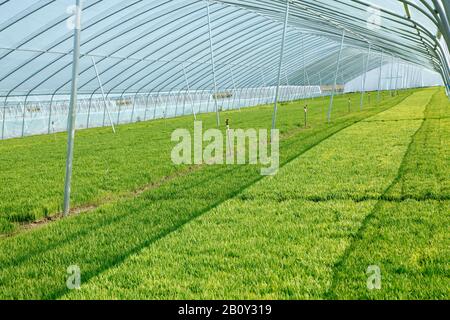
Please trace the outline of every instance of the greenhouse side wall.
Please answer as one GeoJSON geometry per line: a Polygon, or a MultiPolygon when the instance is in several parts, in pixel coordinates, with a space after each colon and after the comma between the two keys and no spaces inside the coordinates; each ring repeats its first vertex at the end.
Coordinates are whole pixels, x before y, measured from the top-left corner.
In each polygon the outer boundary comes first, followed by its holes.
{"type": "MultiPolygon", "coordinates": [[[[77,105],[77,113],[76,126],[78,130],[82,129],[103,127],[107,126],[178,117],[215,111],[215,98],[220,111],[234,110],[273,103],[276,87],[263,87],[261,88],[246,88],[234,90],[224,90],[216,94],[212,94],[212,90],[164,92],[145,94],[112,96],[104,99],[100,96],[80,96],[77,105]]],[[[69,96],[36,96],[32,97],[9,97],[1,107],[1,140],[27,136],[58,133],[66,131],[69,106],[69,96]]],[[[321,86],[282,86],[279,100],[283,102],[296,100],[304,98],[322,96],[321,86]]]]}

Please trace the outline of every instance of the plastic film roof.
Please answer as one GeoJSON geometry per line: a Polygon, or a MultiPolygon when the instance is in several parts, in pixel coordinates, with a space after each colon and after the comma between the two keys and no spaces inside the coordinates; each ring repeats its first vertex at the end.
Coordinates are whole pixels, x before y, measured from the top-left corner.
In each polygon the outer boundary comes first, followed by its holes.
{"type": "MultiPolygon", "coordinates": [[[[185,0],[84,0],[82,12],[81,51],[79,89],[80,94],[98,94],[100,89],[93,64],[95,60],[106,94],[165,92],[186,89],[186,78],[192,90],[212,89],[213,83],[207,9],[209,3],[216,73],[218,88],[272,86],[276,84],[286,4],[286,0],[229,0],[221,1],[185,0]]],[[[339,82],[345,83],[365,72],[369,44],[373,50],[368,64],[370,69],[399,60],[407,61],[440,73],[448,80],[448,32],[445,28],[445,22],[435,11],[437,4],[445,11],[450,5],[447,1],[347,0],[290,0],[290,10],[283,68],[283,82],[293,85],[314,84],[331,84],[334,80],[342,33],[346,33],[339,82]]],[[[57,95],[70,93],[72,64],[73,32],[70,27],[73,17],[74,0],[0,0],[0,96],[57,95]]]]}

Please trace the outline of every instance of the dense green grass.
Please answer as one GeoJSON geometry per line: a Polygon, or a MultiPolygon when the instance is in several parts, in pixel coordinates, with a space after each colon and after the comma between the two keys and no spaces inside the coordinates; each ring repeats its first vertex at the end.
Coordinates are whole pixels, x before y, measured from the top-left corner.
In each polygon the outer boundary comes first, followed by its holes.
{"type": "MultiPolygon", "coordinates": [[[[72,203],[75,208],[96,205],[116,200],[122,196],[128,196],[141,189],[181,172],[187,168],[174,166],[170,159],[170,152],[173,145],[170,141],[170,133],[177,128],[192,128],[192,117],[181,118],[120,126],[118,134],[114,135],[109,128],[86,130],[77,133],[75,152],[72,203]]],[[[59,134],[0,141],[0,180],[3,186],[0,190],[0,233],[11,232],[17,228],[17,223],[28,222],[61,212],[63,195],[66,148],[66,134],[59,134]]],[[[272,111],[271,105],[254,108],[222,113],[222,122],[229,117],[234,128],[254,128],[269,127],[271,123],[272,111]]],[[[301,101],[280,106],[278,124],[283,133],[300,130],[303,125],[303,106],[305,102],[301,101]]],[[[325,121],[328,99],[319,98],[308,102],[310,109],[309,124],[311,128],[305,132],[306,136],[329,129],[325,121]]],[[[333,115],[336,125],[365,117],[367,113],[356,112],[360,108],[354,108],[352,113],[348,115],[347,106],[348,96],[354,101],[359,101],[357,94],[337,97],[333,115]]],[[[215,114],[204,114],[199,117],[204,123],[205,128],[215,127],[215,114]]],[[[373,105],[368,110],[372,112],[392,105],[392,100],[386,99],[380,107],[373,105]]],[[[402,92],[397,101],[407,96],[410,92],[402,92]]]]}
{"type": "Polygon", "coordinates": [[[386,191],[382,199],[367,218],[357,237],[336,266],[334,279],[330,297],[374,299],[450,299],[450,240],[449,236],[450,224],[449,214],[450,208],[450,105],[443,92],[435,94],[424,115],[424,120],[420,129],[415,135],[403,161],[397,177],[386,191]],[[383,290],[368,292],[362,282],[365,276],[362,271],[369,263],[381,267],[383,279],[383,290]]]}
{"type": "MultiPolygon", "coordinates": [[[[282,168],[277,176],[262,178],[256,166],[219,166],[203,167],[189,173],[182,174],[140,194],[128,194],[186,168],[158,165],[158,160],[170,156],[170,133],[173,128],[191,125],[192,119],[177,119],[122,127],[120,135],[137,138],[141,133],[144,137],[127,150],[145,150],[148,144],[155,143],[153,152],[139,154],[153,157],[154,167],[139,163],[139,158],[127,160],[133,156],[119,151],[125,140],[89,156],[113,160],[115,170],[127,167],[128,173],[114,171],[110,181],[115,189],[80,200],[77,204],[104,203],[92,212],[71,217],[0,241],[0,298],[149,298],[284,298],[448,298],[449,261],[448,212],[449,140],[449,104],[441,90],[429,89],[412,94],[406,93],[381,105],[348,114],[346,97],[340,97],[332,124],[325,123],[325,101],[319,99],[311,103],[310,128],[302,129],[303,102],[284,105],[280,111],[280,124],[282,128],[281,157],[282,168]],[[77,264],[82,270],[82,290],[70,293],[66,287],[66,268],[77,264]],[[380,265],[383,278],[381,291],[367,292],[367,265],[380,265]],[[149,170],[160,170],[153,177],[141,178],[135,185],[121,182],[122,175],[138,175],[134,163],[149,170]],[[159,143],[148,139],[159,128],[159,143]]],[[[262,127],[270,125],[271,107],[261,107],[256,110],[227,113],[235,127],[262,127]]],[[[87,148],[92,137],[99,133],[106,143],[113,135],[101,129],[79,133],[87,148]]],[[[208,127],[214,127],[214,115],[203,115],[208,127]]],[[[96,187],[98,175],[84,177],[96,187]]],[[[25,139],[8,142],[14,145],[29,142],[25,139]]],[[[55,194],[45,200],[59,201],[55,194]]],[[[90,189],[79,186],[85,196],[90,189]]],[[[10,202],[20,208],[20,201],[10,202]]],[[[59,183],[49,185],[56,190],[59,183]]],[[[41,180],[29,180],[31,185],[41,180]]]]}
{"type": "MultiPolygon", "coordinates": [[[[65,298],[110,298],[117,299],[147,298],[165,299],[169,298],[194,299],[302,299],[327,297],[334,278],[335,266],[347,251],[377,206],[377,202],[396,178],[412,139],[423,122],[419,120],[400,121],[394,126],[388,121],[372,121],[389,119],[396,113],[407,118],[422,117],[433,92],[425,91],[414,95],[398,106],[363,123],[356,124],[329,138],[282,168],[278,176],[266,178],[242,192],[239,196],[227,201],[193,221],[129,258],[123,263],[90,280],[81,291],[70,294],[65,298]]],[[[424,273],[422,281],[430,280],[428,287],[423,287],[431,297],[440,297],[440,286],[435,286],[433,280],[424,273]]],[[[362,274],[361,287],[366,287],[365,269],[377,261],[368,261],[353,272],[362,274]]],[[[355,297],[353,292],[345,290],[346,298],[355,297]]],[[[436,250],[444,262],[444,251],[436,250]]],[[[386,293],[386,297],[397,297],[386,293]]],[[[441,211],[440,218],[446,218],[441,211]]],[[[394,288],[402,288],[397,284],[394,288]]]]}
{"type": "MultiPolygon", "coordinates": [[[[108,269],[123,262],[129,257],[162,238],[229,199],[237,195],[246,188],[261,179],[258,168],[251,166],[215,166],[205,167],[186,175],[182,175],[136,197],[103,205],[93,212],[58,221],[41,228],[12,237],[0,241],[0,298],[56,298],[67,292],[65,284],[67,267],[73,264],[79,264],[83,271],[83,281],[87,281],[108,269]]],[[[280,123],[286,133],[281,143],[281,163],[285,164],[332,136],[359,121],[391,107],[404,99],[410,94],[405,92],[398,97],[379,106],[373,106],[357,112],[347,113],[346,98],[340,99],[333,123],[328,124],[324,121],[323,104],[325,100],[316,101],[319,107],[312,109],[310,128],[306,130],[302,129],[297,118],[303,119],[303,105],[294,104],[283,106],[280,110],[280,123]]],[[[263,107],[247,116],[255,123],[264,126],[267,120],[270,125],[271,109],[263,107]]],[[[242,111],[229,114],[238,118],[231,123],[238,122],[246,113],[242,111]]],[[[140,124],[135,127],[143,126],[142,132],[149,131],[150,124],[140,124]]],[[[206,120],[213,124],[215,115],[205,115],[206,120]]],[[[109,154],[113,159],[120,150],[110,150],[109,154]]],[[[164,134],[168,140],[170,136],[168,129],[164,134]]],[[[145,149],[147,141],[138,147],[145,149]]],[[[120,134],[128,134],[126,130],[122,129],[120,134]]],[[[131,166],[127,166],[128,170],[135,170],[131,166]]],[[[162,154],[163,146],[157,156],[162,154]]],[[[170,121],[166,121],[169,129],[170,121]]],[[[119,143],[116,148],[122,147],[119,143]]]]}

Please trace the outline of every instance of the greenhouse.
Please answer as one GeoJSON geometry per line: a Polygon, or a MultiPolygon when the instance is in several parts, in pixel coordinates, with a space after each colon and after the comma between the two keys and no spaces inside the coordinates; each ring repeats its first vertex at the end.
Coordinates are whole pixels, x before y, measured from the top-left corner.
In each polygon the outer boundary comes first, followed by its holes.
{"type": "MultiPolygon", "coordinates": [[[[306,299],[310,298],[377,299],[448,299],[448,271],[448,239],[445,235],[450,210],[448,169],[450,76],[450,0],[19,0],[0,0],[0,182],[0,269],[6,270],[0,277],[0,299],[108,298],[131,299],[306,299]],[[365,265],[361,275],[345,274],[345,258],[366,262],[363,247],[371,248],[363,234],[371,216],[381,220],[393,212],[434,212],[432,221],[413,220],[423,222],[423,231],[398,218],[406,236],[397,246],[401,252],[413,232],[419,233],[418,266],[397,261],[394,248],[372,264],[394,263],[382,270],[403,270],[419,283],[405,289],[390,274],[391,291],[380,293],[366,292],[355,284],[360,279],[365,287],[365,265]],[[217,160],[234,154],[234,141],[229,143],[231,129],[272,130],[268,148],[275,151],[274,132],[280,135],[280,170],[271,177],[260,177],[252,165],[228,166],[217,160]],[[192,133],[198,121],[207,129],[223,131],[226,150],[216,151],[212,166],[186,161],[180,167],[173,163],[174,133],[179,128],[192,133]],[[67,268],[75,263],[86,270],[86,291],[72,291],[61,280],[36,279],[32,275],[46,259],[61,279],[65,279],[67,268]],[[421,237],[432,228],[440,238],[428,241],[434,249],[426,253],[421,237]],[[268,258],[259,263],[237,258],[249,255],[254,244],[256,262],[264,255],[257,250],[266,247],[268,258]],[[264,230],[279,222],[281,230],[274,230],[274,247],[269,247],[264,230]],[[289,260],[291,255],[305,265],[303,283],[289,260]],[[153,277],[136,271],[139,258],[149,263],[153,277]],[[283,222],[281,210],[291,213],[302,207],[300,226],[292,216],[283,222]],[[90,258],[63,245],[54,248],[50,243],[74,244],[92,254],[90,258]],[[130,274],[153,288],[120,283],[130,274]],[[303,222],[324,236],[305,239],[303,222]],[[213,224],[230,233],[209,230],[211,238],[198,235],[213,224]],[[331,249],[320,241],[331,242],[340,237],[344,240],[331,249]],[[275,272],[266,278],[250,270],[265,272],[272,268],[275,272]],[[319,251],[327,257],[324,262],[314,255],[319,251]],[[166,271],[157,262],[170,261],[166,271]],[[241,270],[243,279],[232,273],[232,269],[241,270]],[[275,247],[288,250],[278,257],[275,247]],[[31,283],[27,288],[19,282],[22,278],[31,283]],[[286,270],[278,266],[275,261],[284,261],[286,270]],[[288,239],[302,244],[299,250],[288,239]],[[224,281],[210,278],[222,274],[224,281]],[[252,283],[246,292],[242,283],[252,283]],[[257,221],[256,207],[263,216],[257,221]],[[240,224],[242,211],[248,213],[240,224]],[[204,249],[191,248],[193,242],[204,249]],[[301,256],[301,249],[312,256],[301,256]],[[204,277],[193,270],[204,270],[204,277]],[[118,287],[106,289],[112,283],[118,287]]],[[[387,227],[392,223],[375,221],[387,227]]]]}
{"type": "Polygon", "coordinates": [[[326,1],[147,1],[85,1],[77,7],[73,1],[9,1],[1,3],[0,59],[3,65],[0,76],[0,91],[2,118],[2,139],[62,131],[66,130],[71,91],[73,54],[73,29],[77,18],[81,21],[78,64],[77,129],[149,120],[215,110],[215,101],[220,109],[234,109],[273,101],[277,85],[281,86],[281,101],[332,93],[335,82],[341,87],[358,77],[362,79],[345,88],[350,91],[409,88],[423,86],[423,72],[436,72],[448,86],[449,63],[448,59],[449,25],[444,9],[449,10],[447,2],[431,1],[337,1],[331,5],[326,1]],[[368,87],[362,76],[375,69],[382,70],[371,81],[368,87]],[[281,46],[284,54],[280,60],[281,46]]]}

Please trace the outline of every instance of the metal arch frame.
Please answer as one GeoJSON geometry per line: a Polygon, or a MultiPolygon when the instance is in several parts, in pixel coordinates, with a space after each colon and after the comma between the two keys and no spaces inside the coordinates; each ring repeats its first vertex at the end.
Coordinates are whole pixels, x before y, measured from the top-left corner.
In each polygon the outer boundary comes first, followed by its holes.
{"type": "Polygon", "coordinates": [[[335,78],[334,83],[332,94],[330,99],[330,103],[327,118],[329,123],[331,120],[331,116],[333,105],[335,92],[336,90],[337,83],[339,71],[344,45],[346,32],[343,29],[342,35],[342,39],[341,43],[340,50],[337,63],[336,70],[335,78]]]}
{"type": "MultiPolygon", "coordinates": [[[[397,21],[396,19],[395,22],[401,25],[402,21],[405,21],[405,18],[394,14],[394,13],[384,10],[383,12],[388,13],[393,16],[394,16],[400,20],[397,21]]],[[[385,51],[389,52],[389,48],[383,47],[381,48],[386,50],[385,51]]],[[[428,16],[428,14],[419,8],[419,10],[423,13],[428,16]]],[[[405,60],[408,58],[409,59],[413,59],[403,56],[402,59],[405,60]]],[[[353,1],[361,4],[363,2],[354,0],[353,1]]],[[[226,1],[224,2],[231,3],[235,1],[233,1],[226,1]]],[[[434,38],[431,34],[430,39],[434,39],[434,38]]],[[[392,44],[393,43],[389,42],[389,45],[392,46],[392,44]]],[[[423,28],[424,30],[425,33],[427,31],[423,28]]],[[[402,0],[402,2],[406,2],[408,1],[404,1],[402,0]]],[[[317,5],[316,2],[315,5],[317,5]]],[[[417,25],[419,24],[417,23],[416,23],[417,25]]],[[[441,59],[440,59],[441,61],[443,60],[441,59]]],[[[239,4],[234,4],[237,5],[239,4]]],[[[414,58],[416,58],[415,56],[414,58]]]]}
{"type": "MultiPolygon", "coordinates": [[[[126,89],[122,92],[126,92],[128,90],[126,89]]],[[[192,63],[198,64],[200,63],[193,62],[192,63]]],[[[167,63],[173,62],[171,61],[167,63]]],[[[112,91],[111,89],[110,92],[108,94],[112,91]]],[[[190,61],[189,63],[191,63],[190,61]]],[[[207,65],[206,63],[205,65],[207,65]]],[[[122,72],[121,70],[120,72],[122,72]]],[[[163,66],[162,65],[162,67],[163,67],[163,66]]],[[[133,83],[133,85],[134,85],[134,84],[133,83]]]]}
{"type": "MultiPolygon", "coordinates": [[[[173,85],[172,89],[170,90],[175,90],[173,89],[177,88],[177,85],[173,85]]],[[[333,63],[331,64],[329,65],[331,66],[335,64],[333,63]]],[[[250,78],[249,84],[250,83],[252,83],[250,78]]],[[[247,67],[251,69],[253,68],[251,67],[247,67]]],[[[349,59],[352,57],[348,57],[349,59]]]]}
{"type": "Polygon", "coordinates": [[[76,0],[76,8],[75,18],[76,20],[74,30],[73,62],[72,79],[72,84],[70,105],[68,117],[68,134],[67,153],[65,177],[64,200],[63,209],[64,207],[64,216],[68,216],[70,212],[71,185],[74,150],[76,115],[77,96],[78,84],[78,76],[80,56],[80,44],[81,28],[82,0],[76,0]]]}
{"type": "Polygon", "coordinates": [[[361,99],[360,102],[360,108],[362,111],[362,109],[364,105],[364,98],[366,90],[366,86],[368,71],[370,62],[371,52],[371,45],[369,44],[368,52],[367,56],[367,60],[366,62],[364,75],[362,77],[361,99]]]}
{"type": "Polygon", "coordinates": [[[214,50],[214,46],[213,33],[211,23],[210,4],[208,0],[206,0],[206,2],[208,25],[209,40],[210,48],[211,64],[211,68],[213,79],[213,87],[214,85],[213,97],[215,105],[216,119],[217,123],[217,127],[220,127],[220,116],[217,99],[218,90],[216,76],[215,61],[214,50]]]}
{"type": "MultiPolygon", "coordinates": [[[[208,71],[203,71],[206,73],[202,74],[201,74],[197,72],[198,76],[198,78],[203,78],[205,74],[206,76],[207,72],[208,71]]],[[[138,90],[138,92],[142,90],[144,88],[142,88],[138,90]]],[[[143,86],[145,87],[149,84],[148,83],[143,86]]],[[[269,44],[272,42],[268,41],[269,44]]],[[[227,60],[226,62],[228,62],[227,60]]],[[[236,63],[235,65],[237,65],[236,63]]],[[[145,77],[144,78],[145,80],[145,77]]]]}
{"type": "MultiPolygon", "coordinates": [[[[145,76],[143,77],[131,85],[129,86],[131,87],[135,85],[139,82],[147,78],[147,76],[145,76]]],[[[146,83],[142,88],[138,90],[138,92],[142,90],[143,90],[144,87],[148,86],[149,83],[146,83]]],[[[187,62],[190,64],[194,64],[198,66],[198,64],[197,63],[187,62]]],[[[208,67],[209,65],[210,64],[205,64],[205,69],[207,65],[208,67]]],[[[209,54],[205,53],[205,56],[209,54]]],[[[140,71],[145,71],[145,69],[144,69],[140,71]]],[[[216,65],[220,65],[222,64],[218,64],[216,65]]],[[[147,67],[151,67],[149,66],[151,65],[147,66],[147,67]]],[[[168,79],[164,80],[167,81],[167,80],[168,79]]],[[[151,80],[150,84],[152,82],[151,80]]],[[[163,67],[165,66],[160,66],[163,67]]]]}
{"type": "MultiPolygon", "coordinates": [[[[70,63],[68,63],[50,76],[43,80],[39,85],[40,85],[55,76],[61,71],[68,67],[70,67],[70,63]]],[[[43,68],[34,73],[33,76],[37,74],[43,70],[43,69],[47,68],[57,61],[63,57],[62,55],[61,57],[53,61],[49,64],[43,68]]],[[[68,84],[69,84],[71,80],[68,80],[68,81],[58,88],[58,89],[54,91],[57,92],[62,88],[68,84]]],[[[80,74],[82,74],[88,70],[92,69],[90,68],[87,69],[80,72],[80,74]]],[[[89,54],[83,54],[80,56],[89,56],[89,54]]],[[[123,46],[118,49],[117,48],[117,52],[121,50],[123,46]]],[[[90,51],[92,51],[98,49],[98,47],[95,48],[90,51]]],[[[201,2],[203,0],[197,0],[197,2],[201,2]]],[[[94,92],[100,89],[101,88],[97,88],[94,92]]],[[[96,80],[95,79],[94,77],[91,81],[92,81],[96,80]]],[[[167,3],[171,1],[168,1],[164,3],[167,3]]],[[[98,62],[100,62],[100,63],[104,60],[98,62]]],[[[30,90],[33,91],[34,89],[30,90]]],[[[49,52],[48,49],[47,52],[49,52]]],[[[102,75],[102,74],[103,73],[99,74],[102,75]]],[[[158,7],[160,6],[155,6],[158,7]]]]}
{"type": "MultiPolygon", "coordinates": [[[[449,72],[447,62],[445,58],[449,54],[443,51],[435,37],[428,32],[423,26],[416,22],[408,21],[410,20],[385,10],[382,11],[391,15],[386,17],[399,25],[404,25],[402,22],[413,25],[411,28],[417,29],[419,33],[424,33],[421,35],[415,36],[407,39],[416,43],[422,43],[424,49],[420,51],[416,48],[412,48],[408,49],[408,52],[414,52],[409,50],[411,49],[421,53],[419,54],[424,57],[429,53],[431,65],[442,74],[445,82],[448,83],[448,76],[449,72]],[[394,20],[391,16],[396,18],[399,20],[394,20]],[[433,42],[435,43],[433,47],[433,42]]],[[[308,13],[313,13],[316,18],[319,17],[323,23],[327,24],[334,28],[335,30],[341,27],[345,30],[354,27],[351,23],[343,23],[344,21],[340,18],[333,21],[329,15],[329,12],[325,11],[318,4],[314,11],[308,8],[308,13]]],[[[446,22],[439,17],[425,1],[422,1],[428,8],[430,12],[428,13],[423,10],[415,4],[405,0],[398,0],[401,2],[414,7],[427,17],[429,18],[432,23],[438,25],[446,22]]],[[[355,46],[358,41],[362,41],[363,37],[359,34],[359,30],[355,30],[351,32],[350,41],[354,41],[355,46]]],[[[402,54],[401,60],[406,60],[411,59],[411,57],[402,54]]],[[[32,94],[33,90],[31,90],[27,93],[26,98],[32,94]]],[[[362,4],[364,4],[360,1],[353,0],[352,2],[362,4]]],[[[53,92],[53,96],[59,92],[59,89],[53,92]]],[[[43,8],[37,6],[34,10],[39,10],[43,8]]],[[[12,92],[9,92],[5,100],[7,102],[8,97],[12,92]]],[[[23,16],[16,21],[26,18],[23,16]]],[[[379,47],[380,43],[373,45],[379,47]]],[[[31,10],[28,15],[31,15],[33,11],[31,10]]],[[[397,54],[398,47],[394,51],[397,54]]],[[[386,50],[387,53],[393,54],[393,53],[386,50]]],[[[223,1],[216,1],[219,3],[223,3],[223,1]]],[[[356,19],[352,18],[352,23],[356,19]]],[[[48,0],[46,4],[50,3],[48,0]]],[[[8,52],[12,53],[14,50],[8,52]]],[[[93,4],[94,6],[98,1],[93,4]]],[[[99,90],[98,87],[95,91],[99,90]]]]}
{"type": "Polygon", "coordinates": [[[279,97],[280,89],[281,75],[283,67],[284,52],[285,48],[286,37],[288,29],[289,18],[290,8],[290,0],[286,0],[286,4],[284,24],[280,49],[279,63],[277,81],[276,90],[274,100],[274,110],[272,120],[272,132],[271,137],[272,137],[271,141],[273,141],[273,132],[276,128],[277,113],[278,111],[277,107],[279,97]]]}

